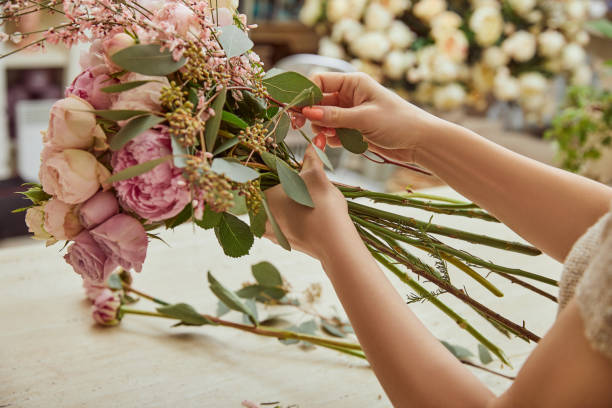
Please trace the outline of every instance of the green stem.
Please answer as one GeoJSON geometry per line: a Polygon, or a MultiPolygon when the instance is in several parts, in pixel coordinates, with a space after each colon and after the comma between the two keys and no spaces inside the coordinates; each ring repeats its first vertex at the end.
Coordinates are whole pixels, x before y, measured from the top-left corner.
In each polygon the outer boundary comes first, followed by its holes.
{"type": "Polygon", "coordinates": [[[416,198],[421,198],[436,201],[445,202],[453,204],[472,205],[476,208],[479,208],[475,204],[459,200],[441,196],[423,193],[417,192],[403,192],[396,194],[401,197],[416,198]]]}

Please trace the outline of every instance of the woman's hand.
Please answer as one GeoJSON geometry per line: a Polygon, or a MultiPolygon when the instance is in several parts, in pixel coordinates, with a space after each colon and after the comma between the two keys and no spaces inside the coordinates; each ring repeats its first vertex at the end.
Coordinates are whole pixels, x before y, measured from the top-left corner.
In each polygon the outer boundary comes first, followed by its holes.
{"type": "MultiPolygon", "coordinates": [[[[280,184],[265,191],[266,199],[273,214],[281,229],[293,248],[308,254],[322,261],[331,240],[341,238],[348,228],[355,229],[348,215],[346,200],[342,194],[329,180],[324,172],[322,163],[311,146],[307,147],[302,170],[300,174],[307,187],[315,206],[311,208],[297,203],[288,197],[280,184]]],[[[277,242],[268,221],[265,237],[277,242]]]]}
{"type": "Polygon", "coordinates": [[[339,138],[335,135],[334,128],[349,128],[359,130],[369,143],[371,150],[393,160],[405,162],[415,162],[415,152],[442,120],[409,103],[393,92],[383,87],[366,74],[358,73],[351,74],[333,73],[316,74],[312,79],[321,89],[324,96],[319,106],[303,108],[302,114],[312,122],[315,132],[325,134],[331,147],[341,146],[339,138]]]}

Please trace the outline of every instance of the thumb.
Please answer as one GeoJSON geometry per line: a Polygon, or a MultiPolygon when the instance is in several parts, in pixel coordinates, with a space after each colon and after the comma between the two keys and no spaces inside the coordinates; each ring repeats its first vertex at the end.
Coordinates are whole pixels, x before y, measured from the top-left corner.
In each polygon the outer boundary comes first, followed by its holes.
{"type": "Polygon", "coordinates": [[[313,145],[309,144],[306,149],[302,166],[302,172],[313,170],[323,170],[323,164],[315,151],[313,145]]]}
{"type": "Polygon", "coordinates": [[[355,128],[358,122],[359,116],[355,109],[356,108],[343,108],[335,106],[316,106],[312,107],[304,107],[302,110],[302,114],[312,122],[323,127],[340,128],[355,128]]]}

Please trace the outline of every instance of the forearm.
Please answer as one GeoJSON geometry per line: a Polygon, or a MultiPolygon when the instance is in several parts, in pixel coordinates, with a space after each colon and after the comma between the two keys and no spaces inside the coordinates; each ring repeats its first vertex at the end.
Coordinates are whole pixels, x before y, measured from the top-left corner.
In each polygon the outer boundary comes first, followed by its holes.
{"type": "Polygon", "coordinates": [[[346,224],[330,233],[325,253],[321,258],[323,267],[328,275],[347,314],[372,367],[395,407],[484,407],[493,396],[466,368],[461,365],[421,323],[387,279],[366,248],[352,224],[346,224]],[[445,392],[438,392],[442,384],[445,392]]]}
{"type": "Polygon", "coordinates": [[[575,241],[600,217],[609,210],[612,199],[612,188],[574,174],[549,166],[515,153],[491,142],[469,130],[447,122],[442,122],[415,152],[416,161],[433,172],[457,191],[487,210],[528,241],[559,261],[563,261],[575,241]]]}

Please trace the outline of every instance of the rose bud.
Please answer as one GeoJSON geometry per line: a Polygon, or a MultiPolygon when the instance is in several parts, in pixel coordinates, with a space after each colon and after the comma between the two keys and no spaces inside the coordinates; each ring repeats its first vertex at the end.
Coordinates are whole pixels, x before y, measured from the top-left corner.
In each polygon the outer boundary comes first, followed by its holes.
{"type": "Polygon", "coordinates": [[[109,68],[105,65],[101,64],[87,69],[77,76],[65,93],[66,97],[73,95],[77,96],[88,102],[96,109],[102,110],[109,109],[116,98],[116,94],[104,92],[101,89],[119,83],[119,80],[109,77],[109,68]]]}
{"type": "Polygon", "coordinates": [[[64,258],[66,262],[72,266],[75,272],[82,276],[83,280],[87,280],[97,283],[104,283],[108,277],[118,266],[112,259],[108,257],[96,242],[92,238],[88,231],[84,230],[75,237],[74,242],[69,248],[64,258]]]}
{"type": "Polygon", "coordinates": [[[95,109],[89,102],[75,95],[71,95],[58,101],[52,106],[50,113],[49,129],[44,134],[43,141],[58,149],[87,149],[96,146],[105,146],[106,140],[106,136],[101,128],[96,122],[95,114],[89,111],[95,109]]]}
{"type": "Polygon", "coordinates": [[[110,176],[110,172],[89,152],[73,149],[58,151],[46,146],[41,155],[41,164],[39,176],[43,186],[43,190],[49,194],[57,196],[62,201],[68,204],[76,204],[84,202],[96,193],[100,187],[110,176]]]}
{"type": "Polygon", "coordinates": [[[45,220],[44,224],[45,230],[58,240],[64,240],[71,239],[77,235],[83,228],[80,223],[78,218],[76,205],[71,205],[66,203],[55,197],[49,200],[45,207],[45,220]]]}
{"type": "Polygon", "coordinates": [[[25,221],[29,232],[33,234],[33,238],[39,240],[47,240],[53,237],[45,230],[44,225],[44,207],[40,205],[28,209],[25,216],[25,221]]]}
{"type": "Polygon", "coordinates": [[[93,304],[92,311],[92,316],[96,323],[109,326],[116,325],[119,323],[118,314],[119,308],[121,304],[120,300],[117,295],[113,293],[110,289],[104,289],[96,298],[93,304]]]}
{"type": "Polygon", "coordinates": [[[82,225],[88,230],[97,226],[119,212],[119,208],[118,203],[113,193],[109,191],[105,192],[99,191],[81,206],[79,212],[79,218],[82,225]]]}
{"type": "Polygon", "coordinates": [[[139,273],[146,256],[148,241],[145,229],[137,219],[125,214],[117,214],[109,219],[99,226],[90,231],[92,237],[108,257],[112,259],[117,264],[127,270],[133,269],[139,273]]]}

